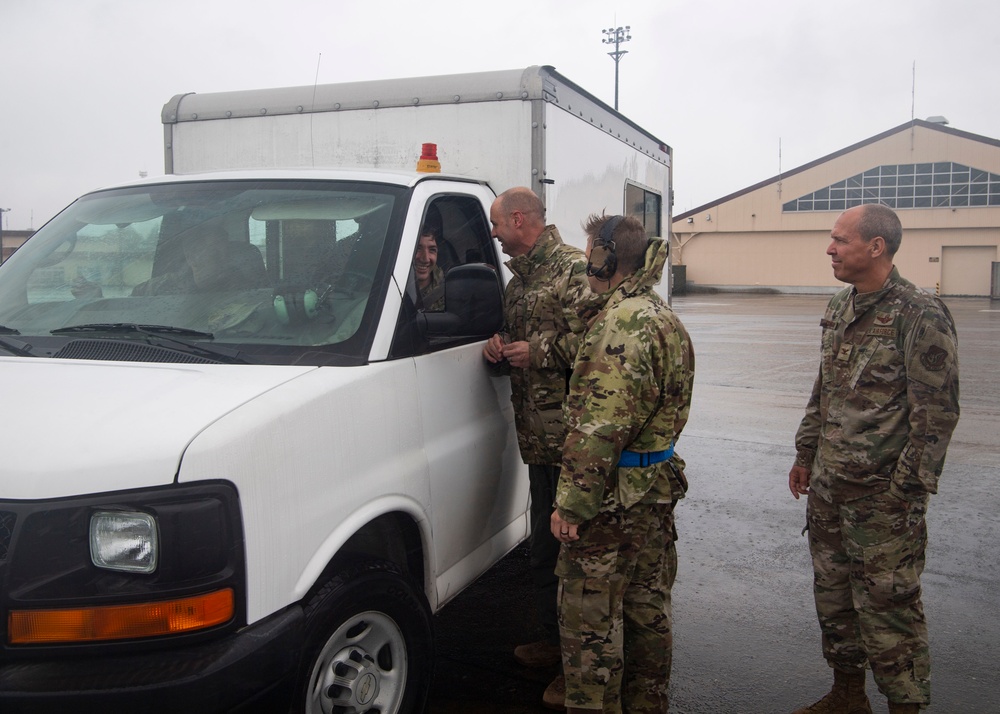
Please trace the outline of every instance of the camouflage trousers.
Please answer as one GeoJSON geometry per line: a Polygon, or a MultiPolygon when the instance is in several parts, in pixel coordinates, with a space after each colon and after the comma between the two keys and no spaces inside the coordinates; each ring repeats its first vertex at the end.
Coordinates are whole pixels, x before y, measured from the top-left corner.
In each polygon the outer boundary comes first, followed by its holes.
{"type": "Polygon", "coordinates": [[[822,636],[824,656],[832,667],[849,672],[870,666],[879,689],[892,702],[929,704],[930,697],[928,633],[921,600],[920,576],[924,567],[927,536],[925,520],[926,501],[907,501],[887,491],[846,503],[831,504],[814,494],[809,495],[807,513],[814,573],[814,595],[822,636]]]}
{"type": "Polygon", "coordinates": [[[556,571],[560,579],[558,601],[567,706],[610,713],[647,714],[668,712],[668,687],[672,658],[671,589],[676,576],[677,565],[671,504],[639,504],[631,508],[603,511],[579,529],[580,540],[562,545],[556,571]]]}

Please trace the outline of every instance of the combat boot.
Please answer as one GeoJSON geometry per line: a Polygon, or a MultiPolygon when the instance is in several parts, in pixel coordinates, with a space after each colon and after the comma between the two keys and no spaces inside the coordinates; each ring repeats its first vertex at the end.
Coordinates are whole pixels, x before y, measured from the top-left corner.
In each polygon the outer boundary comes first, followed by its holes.
{"type": "Polygon", "coordinates": [[[872,714],[870,703],[865,692],[865,671],[855,672],[845,672],[834,668],[834,683],[830,692],[820,700],[810,706],[798,709],[792,714],[872,714]]]}
{"type": "Polygon", "coordinates": [[[547,668],[561,662],[561,647],[558,642],[554,644],[543,640],[515,647],[514,652],[514,659],[523,666],[534,668],[547,668]]]}
{"type": "Polygon", "coordinates": [[[920,708],[920,704],[914,703],[900,703],[888,702],[888,709],[890,714],[919,714],[920,708]]]}
{"type": "Polygon", "coordinates": [[[565,678],[563,674],[559,674],[548,686],[543,693],[542,702],[543,706],[547,709],[558,711],[562,711],[566,710],[565,699],[565,678]]]}

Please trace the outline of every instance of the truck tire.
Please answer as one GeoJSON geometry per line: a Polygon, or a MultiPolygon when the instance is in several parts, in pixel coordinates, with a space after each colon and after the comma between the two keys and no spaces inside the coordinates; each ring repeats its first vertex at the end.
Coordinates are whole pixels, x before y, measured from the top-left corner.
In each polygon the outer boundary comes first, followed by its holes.
{"type": "Polygon", "coordinates": [[[423,593],[415,587],[396,565],[387,562],[365,561],[350,565],[327,582],[309,602],[305,609],[306,642],[298,679],[296,711],[306,714],[360,714],[367,711],[385,714],[418,714],[422,712],[430,684],[433,664],[433,636],[430,611],[423,593]]]}

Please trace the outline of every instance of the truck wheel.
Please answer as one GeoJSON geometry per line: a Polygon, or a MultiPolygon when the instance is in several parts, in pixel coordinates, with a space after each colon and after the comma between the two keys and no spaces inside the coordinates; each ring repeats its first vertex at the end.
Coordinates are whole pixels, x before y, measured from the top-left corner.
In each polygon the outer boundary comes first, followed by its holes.
{"type": "Polygon", "coordinates": [[[385,714],[415,714],[422,711],[431,679],[433,646],[431,615],[424,596],[393,563],[370,561],[352,565],[325,584],[306,606],[306,644],[299,677],[297,712],[308,714],[360,714],[367,711],[385,714]]]}

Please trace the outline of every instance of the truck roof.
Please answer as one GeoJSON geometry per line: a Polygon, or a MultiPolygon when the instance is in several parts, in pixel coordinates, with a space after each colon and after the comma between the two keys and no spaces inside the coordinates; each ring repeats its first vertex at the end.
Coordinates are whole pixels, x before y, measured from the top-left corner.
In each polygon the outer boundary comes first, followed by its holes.
{"type": "Polygon", "coordinates": [[[219,119],[333,112],[361,109],[539,99],[555,104],[568,111],[581,114],[585,105],[627,124],[661,146],[662,150],[670,152],[665,143],[548,65],[533,65],[528,68],[432,76],[207,93],[185,93],[175,95],[162,109],[161,118],[164,125],[219,119]]]}
{"type": "Polygon", "coordinates": [[[177,175],[170,174],[121,183],[103,187],[93,192],[126,187],[185,182],[234,180],[238,181],[255,180],[305,180],[328,181],[333,180],[366,181],[411,187],[424,180],[447,180],[468,183],[485,183],[468,177],[444,173],[420,173],[415,171],[342,168],[333,169],[325,168],[289,168],[287,169],[249,169],[229,170],[177,175]]]}

